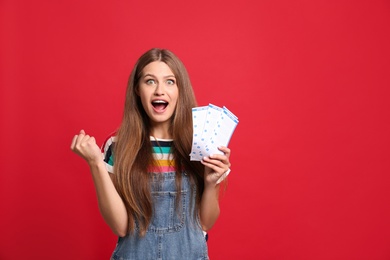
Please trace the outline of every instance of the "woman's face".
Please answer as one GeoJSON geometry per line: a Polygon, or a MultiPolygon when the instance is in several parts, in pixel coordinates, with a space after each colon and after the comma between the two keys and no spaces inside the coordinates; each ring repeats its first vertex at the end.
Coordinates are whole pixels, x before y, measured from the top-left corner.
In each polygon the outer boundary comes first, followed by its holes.
{"type": "Polygon", "coordinates": [[[152,125],[153,126],[164,124],[169,125],[169,120],[175,112],[179,92],[178,89],[175,76],[167,64],[160,61],[150,62],[143,70],[141,78],[139,82],[138,92],[144,109],[149,118],[152,125]]]}

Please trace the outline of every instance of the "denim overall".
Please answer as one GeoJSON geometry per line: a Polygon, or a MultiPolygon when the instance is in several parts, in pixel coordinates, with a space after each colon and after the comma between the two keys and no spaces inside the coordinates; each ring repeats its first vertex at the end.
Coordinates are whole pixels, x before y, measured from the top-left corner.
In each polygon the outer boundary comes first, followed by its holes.
{"type": "Polygon", "coordinates": [[[195,218],[193,213],[195,202],[195,194],[191,195],[190,183],[189,178],[186,174],[182,174],[182,185],[181,200],[177,210],[175,207],[177,192],[175,182],[175,172],[166,172],[151,175],[151,189],[154,209],[152,219],[145,236],[139,237],[137,226],[134,233],[118,239],[117,245],[112,255],[111,260],[126,260],[130,259],[149,260],[172,260],[176,259],[181,260],[209,259],[206,241],[202,230],[199,223],[199,219],[195,218]]]}

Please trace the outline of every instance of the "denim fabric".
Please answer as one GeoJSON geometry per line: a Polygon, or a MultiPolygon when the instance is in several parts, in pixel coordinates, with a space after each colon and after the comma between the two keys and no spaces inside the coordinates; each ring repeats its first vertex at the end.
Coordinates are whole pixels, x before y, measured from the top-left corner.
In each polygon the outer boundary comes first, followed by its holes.
{"type": "Polygon", "coordinates": [[[198,219],[194,217],[195,193],[191,197],[191,192],[189,178],[186,174],[182,174],[182,184],[181,201],[176,210],[175,206],[177,193],[175,182],[175,172],[166,172],[151,175],[151,187],[153,202],[154,212],[151,223],[145,236],[140,238],[136,229],[134,233],[118,239],[117,245],[112,255],[112,260],[123,260],[134,259],[147,260],[151,259],[156,260],[172,260],[176,259],[183,260],[208,259],[208,251],[206,241],[198,219]]]}

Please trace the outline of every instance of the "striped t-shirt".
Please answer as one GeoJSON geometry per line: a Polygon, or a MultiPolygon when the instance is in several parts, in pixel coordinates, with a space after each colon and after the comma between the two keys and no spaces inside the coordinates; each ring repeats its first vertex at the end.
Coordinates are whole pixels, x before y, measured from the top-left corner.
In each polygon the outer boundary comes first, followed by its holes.
{"type": "Polygon", "coordinates": [[[158,173],[161,172],[176,172],[175,163],[171,149],[172,144],[173,140],[169,139],[156,139],[152,137],[151,136],[152,151],[154,159],[153,165],[148,166],[148,172],[158,173]]]}
{"type": "MultiPolygon", "coordinates": [[[[154,173],[165,172],[176,172],[175,163],[171,149],[173,141],[172,139],[160,139],[152,137],[150,139],[151,141],[154,160],[153,164],[148,166],[148,172],[154,173]]],[[[113,173],[114,161],[113,149],[115,144],[116,138],[115,136],[110,136],[104,143],[101,150],[103,155],[103,158],[107,168],[108,172],[113,173]]]]}

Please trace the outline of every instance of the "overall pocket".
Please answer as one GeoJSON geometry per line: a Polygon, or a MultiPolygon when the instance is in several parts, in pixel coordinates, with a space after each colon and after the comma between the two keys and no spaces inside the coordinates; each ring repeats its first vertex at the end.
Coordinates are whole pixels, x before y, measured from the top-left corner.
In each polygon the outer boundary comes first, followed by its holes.
{"type": "Polygon", "coordinates": [[[153,206],[153,213],[152,222],[147,230],[160,233],[177,232],[183,227],[185,221],[186,213],[187,195],[187,191],[181,191],[181,198],[176,206],[176,199],[179,193],[170,191],[158,191],[156,192],[152,192],[153,206]]]}

